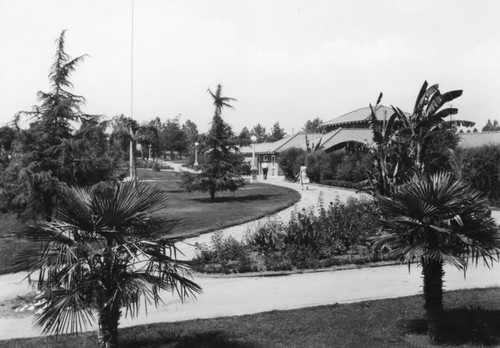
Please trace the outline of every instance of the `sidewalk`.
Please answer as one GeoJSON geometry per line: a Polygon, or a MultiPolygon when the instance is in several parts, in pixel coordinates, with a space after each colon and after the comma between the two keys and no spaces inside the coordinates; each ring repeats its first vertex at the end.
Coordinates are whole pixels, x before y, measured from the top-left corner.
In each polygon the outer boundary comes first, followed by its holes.
{"type": "MultiPolygon", "coordinates": [[[[171,322],[194,319],[250,314],[274,310],[283,310],[338,303],[345,303],[413,295],[420,293],[422,284],[420,270],[413,266],[409,274],[407,265],[402,265],[334,271],[330,270],[281,276],[246,276],[233,277],[196,274],[194,280],[202,286],[204,292],[195,300],[190,300],[183,304],[175,297],[169,294],[164,294],[164,304],[158,308],[148,307],[148,317],[143,312],[134,320],[125,317],[120,320],[120,327],[125,327],[158,322],[171,322]]],[[[500,265],[496,264],[492,270],[482,266],[470,268],[465,279],[463,273],[450,266],[445,266],[445,290],[500,286],[500,265]]],[[[323,199],[326,205],[337,198],[344,200],[351,196],[356,195],[355,191],[310,185],[308,190],[301,191],[299,184],[284,181],[280,178],[268,178],[267,183],[297,189],[301,194],[301,200],[293,206],[276,214],[286,222],[292,210],[316,206],[320,192],[323,192],[323,199]]],[[[39,336],[39,331],[32,326],[32,316],[19,317],[0,317],[0,339],[39,336]]],[[[18,273],[0,276],[0,301],[27,293],[28,289],[26,283],[20,283],[25,274],[18,273]]],[[[178,244],[186,259],[191,259],[195,252],[194,243],[209,243],[212,234],[206,234],[186,240],[178,244]]],[[[267,218],[225,229],[222,233],[239,238],[243,237],[248,229],[267,218]]],[[[500,222],[500,211],[493,211],[494,217],[500,222]]],[[[89,327],[90,331],[97,327],[89,327]]]]}
{"type": "MultiPolygon", "coordinates": [[[[197,274],[194,280],[202,286],[204,292],[194,300],[189,300],[182,304],[178,298],[168,294],[163,295],[164,304],[157,308],[149,307],[147,316],[143,312],[134,320],[123,317],[120,321],[120,327],[126,327],[159,322],[173,322],[185,320],[249,314],[274,310],[284,310],[323,305],[408,296],[420,293],[422,284],[420,269],[412,267],[410,274],[406,265],[334,271],[327,271],[312,273],[294,274],[286,276],[264,277],[213,277],[197,274]]],[[[491,270],[484,267],[470,268],[465,279],[463,273],[449,266],[445,266],[445,289],[449,290],[500,286],[499,264],[491,270]]],[[[32,325],[32,317],[1,317],[0,322],[0,339],[40,336],[40,332],[32,325]]],[[[1,282],[2,287],[18,284],[1,282]]],[[[87,329],[96,331],[96,326],[87,329]]]]}

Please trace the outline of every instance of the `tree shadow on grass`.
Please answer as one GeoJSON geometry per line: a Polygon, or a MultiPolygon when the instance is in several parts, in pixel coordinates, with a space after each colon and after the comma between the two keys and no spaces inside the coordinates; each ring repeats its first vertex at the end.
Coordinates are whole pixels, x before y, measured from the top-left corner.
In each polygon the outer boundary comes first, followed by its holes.
{"type": "Polygon", "coordinates": [[[271,198],[280,195],[258,194],[254,194],[256,195],[235,196],[231,196],[217,197],[216,195],[214,202],[211,201],[209,197],[198,198],[194,198],[191,200],[203,203],[217,203],[238,202],[247,202],[263,200],[268,200],[271,198]]]}
{"type": "MultiPolygon", "coordinates": [[[[472,344],[480,346],[498,346],[500,342],[500,310],[487,310],[479,308],[458,308],[454,309],[445,310],[443,317],[442,324],[439,330],[439,337],[438,344],[449,345],[455,345],[472,344]]],[[[425,319],[415,319],[407,321],[403,324],[405,332],[409,334],[427,335],[427,323],[425,319]]]]}
{"type": "Polygon", "coordinates": [[[149,347],[164,347],[187,348],[227,348],[231,347],[238,348],[255,348],[257,345],[239,341],[230,337],[222,331],[191,332],[186,334],[176,331],[157,330],[152,332],[142,333],[136,332],[125,335],[120,341],[120,347],[128,348],[149,347]]]}

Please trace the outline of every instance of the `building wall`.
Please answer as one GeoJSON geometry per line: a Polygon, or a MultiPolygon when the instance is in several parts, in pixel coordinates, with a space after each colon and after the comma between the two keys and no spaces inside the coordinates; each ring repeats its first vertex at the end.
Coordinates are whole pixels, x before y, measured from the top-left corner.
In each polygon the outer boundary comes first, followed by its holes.
{"type": "MultiPolygon", "coordinates": [[[[283,172],[278,163],[278,154],[256,154],[255,156],[256,160],[256,164],[258,171],[258,175],[262,175],[262,164],[265,162],[269,163],[268,164],[268,176],[282,176],[283,172]]],[[[245,157],[251,159],[252,155],[250,153],[249,155],[245,155],[245,157]]]]}

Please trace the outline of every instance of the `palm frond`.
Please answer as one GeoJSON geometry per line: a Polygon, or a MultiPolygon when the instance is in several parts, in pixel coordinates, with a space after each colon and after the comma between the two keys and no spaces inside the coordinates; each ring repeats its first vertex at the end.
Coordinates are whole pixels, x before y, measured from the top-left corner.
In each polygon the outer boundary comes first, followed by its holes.
{"type": "Polygon", "coordinates": [[[482,193],[472,188],[470,184],[458,181],[449,173],[441,172],[430,176],[417,175],[407,183],[400,186],[391,197],[378,197],[379,206],[382,212],[386,217],[381,222],[386,234],[376,238],[376,245],[390,247],[393,255],[398,255],[398,259],[402,262],[420,258],[429,259],[435,259],[440,262],[447,262],[461,269],[465,269],[468,256],[475,260],[480,259],[488,263],[498,260],[500,248],[500,233],[493,219],[488,216],[486,199],[482,193]]]}
{"type": "Polygon", "coordinates": [[[425,80],[421,88],[417,97],[416,102],[414,108],[414,114],[417,114],[421,104],[422,104],[423,99],[424,95],[427,90],[428,82],[426,81],[425,80]]]}
{"type": "Polygon", "coordinates": [[[82,332],[87,326],[92,324],[95,319],[86,299],[82,297],[81,293],[77,290],[69,291],[64,289],[52,290],[47,295],[47,303],[40,313],[35,315],[34,322],[36,325],[42,327],[42,331],[49,334],[74,333],[82,332]]]}

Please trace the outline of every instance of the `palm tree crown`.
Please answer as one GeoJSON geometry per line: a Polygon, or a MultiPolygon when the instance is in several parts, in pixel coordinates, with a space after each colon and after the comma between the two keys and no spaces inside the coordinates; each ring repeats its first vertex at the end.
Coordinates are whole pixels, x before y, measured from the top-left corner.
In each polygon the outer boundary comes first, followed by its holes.
{"type": "Polygon", "coordinates": [[[33,237],[47,241],[46,246],[36,258],[30,253],[22,255],[16,264],[23,268],[28,263],[31,274],[38,272],[36,284],[38,289],[44,292],[47,302],[41,313],[36,316],[35,323],[48,333],[78,332],[94,319],[92,309],[98,312],[100,342],[116,344],[118,322],[123,306],[132,317],[137,314],[141,297],[147,303],[156,305],[161,301],[159,290],[175,291],[182,298],[201,292],[201,288],[187,277],[189,270],[186,264],[176,260],[176,250],[171,241],[157,237],[164,229],[163,221],[153,213],[165,207],[167,195],[161,188],[150,184],[130,182],[111,186],[97,185],[90,189],[76,188],[67,189],[62,197],[65,203],[52,221],[39,223],[30,231],[33,237]]]}
{"type": "Polygon", "coordinates": [[[442,172],[426,177],[418,175],[407,183],[398,187],[393,197],[378,196],[378,200],[382,212],[386,217],[382,222],[386,234],[379,238],[377,243],[390,248],[393,255],[398,257],[399,261],[406,262],[429,260],[436,260],[442,262],[449,262],[460,269],[465,269],[469,260],[476,260],[480,258],[489,263],[496,259],[500,244],[500,236],[494,220],[490,215],[486,199],[483,193],[473,188],[467,183],[455,180],[452,174],[442,172]]]}

